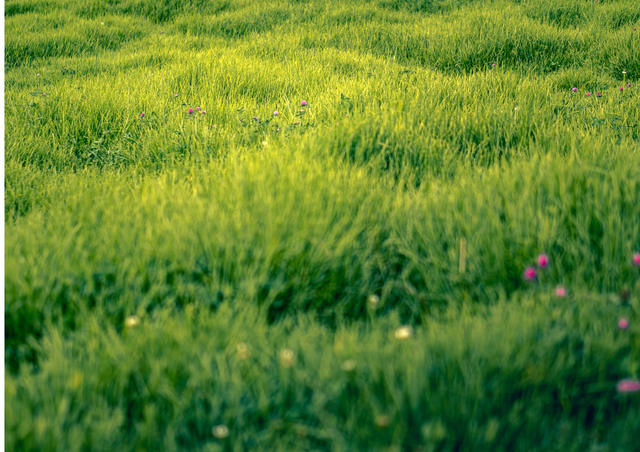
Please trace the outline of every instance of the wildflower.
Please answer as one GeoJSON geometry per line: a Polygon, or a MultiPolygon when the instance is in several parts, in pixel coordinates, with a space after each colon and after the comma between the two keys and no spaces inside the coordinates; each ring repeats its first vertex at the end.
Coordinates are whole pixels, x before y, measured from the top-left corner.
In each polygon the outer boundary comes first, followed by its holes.
{"type": "Polygon", "coordinates": [[[631,83],[629,83],[628,82],[627,87],[631,87],[631,83]]]}
{"type": "Polygon", "coordinates": [[[165,32],[161,31],[160,30],[160,34],[163,34],[165,32]]]}
{"type": "Polygon", "coordinates": [[[599,92],[597,92],[596,95],[597,97],[601,97],[601,93],[599,92]]]}
{"type": "Polygon", "coordinates": [[[192,114],[193,113],[193,109],[191,108],[189,108],[188,111],[189,114],[192,114]]]}
{"type": "Polygon", "coordinates": [[[100,24],[104,26],[105,25],[104,22],[100,22],[102,23],[100,24]]]}
{"type": "Polygon", "coordinates": [[[523,279],[526,281],[531,282],[529,281],[534,281],[536,277],[536,271],[534,267],[530,266],[526,267],[523,273],[523,279]]]}
{"type": "Polygon", "coordinates": [[[398,328],[397,328],[394,334],[395,338],[398,340],[404,340],[409,338],[413,336],[413,328],[409,326],[402,326],[398,328]]]}
{"type": "Polygon", "coordinates": [[[591,97],[589,96],[591,96],[591,92],[587,92],[587,96],[591,97]]]}
{"type": "Polygon", "coordinates": [[[140,321],[139,317],[135,315],[131,315],[133,316],[128,316],[125,320],[125,326],[128,328],[133,328],[139,325],[140,321]]]}
{"type": "Polygon", "coordinates": [[[178,97],[178,96],[177,92],[175,95],[174,93],[174,97],[178,97]]]}
{"type": "Polygon", "coordinates": [[[280,362],[283,368],[290,368],[294,366],[295,360],[295,353],[293,350],[289,349],[282,349],[279,353],[280,362]]]}
{"type": "Polygon", "coordinates": [[[299,125],[300,123],[300,121],[296,121],[295,120],[294,125],[299,125]]]}
{"type": "Polygon", "coordinates": [[[242,342],[237,345],[236,350],[237,352],[237,356],[239,360],[246,360],[249,356],[250,353],[249,348],[247,344],[243,342],[242,342]]]}
{"type": "Polygon", "coordinates": [[[568,292],[566,288],[563,286],[560,285],[555,288],[555,296],[559,298],[562,298],[566,296],[568,292]]]}
{"type": "Polygon", "coordinates": [[[389,427],[391,422],[390,416],[386,415],[379,415],[375,418],[374,422],[376,426],[377,427],[381,429],[385,429],[389,427]]]}
{"type": "Polygon", "coordinates": [[[618,328],[623,331],[628,329],[629,325],[629,321],[627,318],[623,317],[622,317],[618,320],[617,324],[618,328]]]}
{"type": "Polygon", "coordinates": [[[36,77],[40,77],[40,74],[38,73],[37,72],[36,77]]]}
{"type": "Polygon", "coordinates": [[[281,130],[278,128],[277,127],[276,132],[279,132],[281,130]]]}
{"type": "Polygon", "coordinates": [[[216,126],[217,125],[212,125],[212,129],[213,127],[215,130],[216,126]]]}
{"type": "Polygon", "coordinates": [[[253,118],[252,118],[254,121],[258,121],[259,118],[257,116],[253,116],[253,118]]]}
{"type": "Polygon", "coordinates": [[[199,113],[204,114],[206,114],[206,112],[207,111],[203,110],[199,113]]]}
{"type": "Polygon", "coordinates": [[[196,111],[201,109],[199,108],[201,107],[196,107],[195,111],[196,109],[196,111]]]}
{"type": "Polygon", "coordinates": [[[143,111],[140,115],[141,118],[144,118],[145,114],[143,111]]]}
{"type": "Polygon", "coordinates": [[[266,141],[262,141],[262,145],[266,147],[268,146],[268,142],[266,141]]]}
{"type": "Polygon", "coordinates": [[[626,70],[623,70],[622,73],[624,75],[628,74],[627,73],[626,70]]]}
{"type": "Polygon", "coordinates": [[[620,91],[622,92],[624,88],[625,87],[620,87],[620,91]]]}
{"type": "Polygon", "coordinates": [[[514,109],[516,112],[519,111],[519,107],[517,106],[515,107],[514,108],[514,109]]]}
{"type": "Polygon", "coordinates": [[[493,62],[492,67],[495,67],[497,65],[494,63],[493,62]]]}
{"type": "Polygon", "coordinates": [[[573,87],[572,90],[573,92],[577,92],[577,87],[573,87]]]}
{"type": "Polygon", "coordinates": [[[637,267],[639,267],[640,265],[640,253],[636,252],[632,254],[632,264],[637,267]]]}
{"type": "Polygon", "coordinates": [[[228,437],[230,432],[228,427],[225,425],[221,424],[213,427],[212,432],[215,437],[219,439],[223,439],[228,437]]]}
{"type": "Polygon", "coordinates": [[[276,116],[279,114],[278,111],[274,111],[273,115],[276,116]]]}
{"type": "Polygon", "coordinates": [[[305,113],[305,111],[306,110],[302,109],[300,111],[301,114],[305,113]]]}
{"type": "Polygon", "coordinates": [[[538,266],[542,269],[546,269],[548,267],[549,263],[549,258],[547,254],[545,253],[541,253],[537,258],[536,262],[538,266]]]}
{"type": "Polygon", "coordinates": [[[357,364],[355,360],[349,359],[350,360],[345,360],[340,366],[342,370],[346,372],[350,372],[354,371],[357,366],[357,364]]]}
{"type": "Polygon", "coordinates": [[[374,310],[378,308],[380,304],[380,298],[379,296],[375,294],[371,294],[368,298],[368,304],[369,308],[374,310]]]}
{"type": "Polygon", "coordinates": [[[618,382],[616,386],[616,390],[620,393],[624,394],[638,392],[640,389],[640,381],[636,379],[623,379],[618,382]]]}
{"type": "Polygon", "coordinates": [[[301,106],[306,106],[307,104],[307,102],[303,100],[301,102],[301,106]]]}

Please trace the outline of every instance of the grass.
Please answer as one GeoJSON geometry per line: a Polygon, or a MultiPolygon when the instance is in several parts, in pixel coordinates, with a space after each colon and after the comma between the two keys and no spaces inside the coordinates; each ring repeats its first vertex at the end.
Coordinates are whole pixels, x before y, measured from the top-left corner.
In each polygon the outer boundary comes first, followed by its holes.
{"type": "Polygon", "coordinates": [[[633,1],[348,1],[334,2],[93,0],[88,2],[11,0],[5,4],[5,449],[10,450],[333,450],[632,450],[640,428],[639,396],[615,391],[618,380],[640,377],[640,270],[631,259],[640,249],[640,113],[638,96],[640,7],[633,1]],[[551,260],[532,283],[523,280],[523,270],[544,252],[551,260]],[[627,331],[615,327],[620,316],[630,320],[627,331]],[[568,289],[568,297],[554,296],[558,284],[568,289]]]}

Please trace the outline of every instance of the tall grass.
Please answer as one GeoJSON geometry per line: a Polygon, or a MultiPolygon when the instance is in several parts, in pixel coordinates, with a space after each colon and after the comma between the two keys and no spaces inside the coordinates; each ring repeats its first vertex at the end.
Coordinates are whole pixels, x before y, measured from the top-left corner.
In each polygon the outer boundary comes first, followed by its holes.
{"type": "Polygon", "coordinates": [[[640,248],[639,72],[640,8],[634,1],[449,1],[229,2],[11,0],[5,4],[5,346],[6,450],[632,450],[640,428],[638,395],[615,393],[621,378],[638,378],[640,271],[631,258],[640,248]],[[552,263],[532,281],[523,280],[523,270],[545,252],[552,263]],[[615,326],[621,315],[632,325],[625,331],[615,326]],[[557,285],[567,288],[569,296],[553,296],[557,285]]]}

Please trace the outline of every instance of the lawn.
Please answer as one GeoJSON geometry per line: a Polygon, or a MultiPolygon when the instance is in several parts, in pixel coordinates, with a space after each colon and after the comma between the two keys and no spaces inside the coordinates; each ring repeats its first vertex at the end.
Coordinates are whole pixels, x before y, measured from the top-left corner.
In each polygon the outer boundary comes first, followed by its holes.
{"type": "Polygon", "coordinates": [[[5,0],[5,16],[5,197],[5,449],[15,451],[554,451],[635,451],[640,433],[640,35],[640,3],[635,0],[86,0],[5,0]]]}

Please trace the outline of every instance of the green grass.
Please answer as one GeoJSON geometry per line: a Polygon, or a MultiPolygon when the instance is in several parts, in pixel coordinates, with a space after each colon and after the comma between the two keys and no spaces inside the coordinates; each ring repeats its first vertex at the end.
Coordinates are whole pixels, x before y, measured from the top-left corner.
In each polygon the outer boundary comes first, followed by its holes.
{"type": "Polygon", "coordinates": [[[241,450],[522,450],[631,451],[640,431],[639,394],[617,394],[617,381],[640,376],[640,269],[630,259],[640,248],[640,31],[640,6],[634,1],[535,1],[391,0],[314,2],[95,0],[86,2],[11,0],[5,3],[5,449],[10,450],[236,451],[241,450]],[[544,251],[552,264],[533,282],[523,282],[522,273],[544,251]],[[395,330],[409,324],[415,333],[405,341],[395,337],[395,330]],[[215,437],[212,427],[226,425],[229,437],[215,437]],[[631,320],[626,332],[615,327],[621,315],[631,320]],[[554,297],[557,284],[568,288],[568,297],[554,297]],[[462,242],[467,243],[464,270],[459,269],[462,242]],[[286,348],[295,352],[293,363],[280,355],[286,348]],[[125,320],[135,315],[141,324],[127,327],[125,320]],[[371,294],[381,298],[375,310],[369,302],[371,294]]]}

